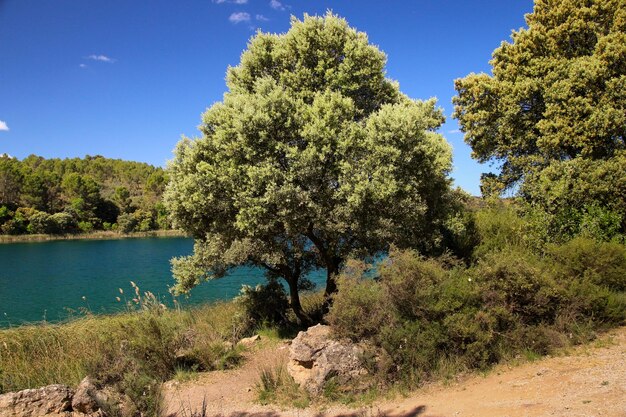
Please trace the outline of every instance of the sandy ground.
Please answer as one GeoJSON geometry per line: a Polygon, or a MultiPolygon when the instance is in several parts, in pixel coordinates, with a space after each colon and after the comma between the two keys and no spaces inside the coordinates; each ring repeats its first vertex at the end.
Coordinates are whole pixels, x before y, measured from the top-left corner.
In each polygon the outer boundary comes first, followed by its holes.
{"type": "Polygon", "coordinates": [[[379,402],[370,407],[355,409],[335,407],[283,410],[255,403],[255,387],[261,368],[286,361],[289,348],[285,344],[269,346],[263,344],[247,353],[247,360],[241,368],[232,371],[206,373],[193,381],[179,384],[170,382],[165,385],[165,417],[191,417],[194,412],[199,413],[205,402],[206,416],[251,417],[341,417],[457,417],[537,417],[541,416],[594,417],[626,417],[626,326],[603,336],[589,345],[577,347],[563,356],[551,357],[517,366],[501,365],[484,375],[471,375],[449,385],[434,384],[414,392],[405,398],[379,402]]]}

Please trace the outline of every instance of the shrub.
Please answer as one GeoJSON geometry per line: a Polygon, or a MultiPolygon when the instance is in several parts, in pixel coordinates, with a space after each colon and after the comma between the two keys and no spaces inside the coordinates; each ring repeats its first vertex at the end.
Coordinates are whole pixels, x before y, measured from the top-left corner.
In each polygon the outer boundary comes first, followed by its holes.
{"type": "Polygon", "coordinates": [[[529,224],[515,207],[514,203],[510,202],[505,203],[500,201],[491,202],[489,206],[476,212],[476,228],[478,235],[479,243],[474,250],[473,257],[478,259],[487,254],[492,252],[511,247],[526,248],[529,246],[530,230],[529,224]]]}
{"type": "Polygon", "coordinates": [[[391,305],[389,305],[389,295],[385,293],[381,285],[372,279],[363,277],[366,267],[364,263],[357,261],[350,261],[338,281],[338,291],[333,297],[333,302],[326,319],[331,326],[336,336],[349,338],[355,341],[375,336],[383,326],[394,322],[396,316],[391,305]]]}
{"type": "Polygon", "coordinates": [[[289,303],[283,286],[275,279],[270,279],[267,284],[254,287],[248,286],[243,286],[237,300],[243,307],[244,313],[247,318],[253,325],[286,323],[287,319],[287,312],[289,308],[289,303]]]}
{"type": "Polygon", "coordinates": [[[50,216],[49,220],[50,222],[50,233],[54,234],[58,234],[71,233],[76,231],[78,226],[74,217],[68,213],[60,212],[61,213],[56,213],[50,216]]]}
{"type": "Polygon", "coordinates": [[[389,356],[393,366],[380,371],[387,373],[386,377],[395,380],[402,380],[411,384],[416,384],[421,382],[433,371],[441,352],[439,348],[445,337],[443,328],[439,322],[426,323],[415,321],[405,321],[399,325],[382,327],[379,336],[379,344],[389,356]]]}
{"type": "Polygon", "coordinates": [[[614,291],[626,291],[626,246],[615,242],[600,242],[587,238],[578,237],[562,245],[552,245],[548,247],[548,253],[553,259],[559,275],[563,280],[577,279],[582,280],[588,280],[592,283],[601,286],[605,286],[614,291]]]}
{"type": "Polygon", "coordinates": [[[52,229],[52,223],[50,219],[50,215],[44,212],[38,211],[31,216],[29,220],[29,224],[27,228],[28,232],[34,234],[43,234],[50,233],[52,229]]]}
{"type": "Polygon", "coordinates": [[[439,310],[435,304],[441,291],[443,282],[447,279],[449,274],[436,260],[423,258],[414,251],[399,251],[392,248],[388,261],[382,264],[380,270],[380,282],[388,293],[389,301],[401,318],[412,320],[428,320],[437,318],[439,310]]]}
{"type": "Polygon", "coordinates": [[[482,290],[486,308],[501,307],[526,324],[552,323],[565,297],[564,290],[554,279],[544,262],[532,253],[517,249],[510,249],[486,254],[471,271],[482,290]]]}
{"type": "Polygon", "coordinates": [[[85,233],[93,231],[94,227],[93,223],[92,223],[88,221],[82,221],[78,222],[78,228],[79,228],[81,232],[85,232],[85,233]]]}
{"type": "Polygon", "coordinates": [[[411,386],[435,374],[446,374],[463,369],[484,368],[502,359],[522,354],[531,359],[569,343],[588,340],[599,326],[622,324],[626,318],[626,294],[623,290],[624,247],[615,243],[602,243],[580,238],[561,246],[554,245],[542,256],[513,236],[513,246],[502,248],[490,245],[497,241],[505,241],[517,232],[500,219],[490,219],[493,241],[484,241],[490,249],[481,254],[475,265],[468,267],[448,257],[426,259],[413,251],[390,250],[388,259],[381,265],[377,280],[364,278],[365,265],[355,262],[349,263],[339,280],[339,289],[327,318],[336,336],[369,341],[370,351],[364,356],[378,359],[367,361],[369,369],[385,381],[403,381],[411,386]]]}
{"type": "Polygon", "coordinates": [[[130,233],[136,230],[137,224],[137,220],[132,213],[123,213],[118,216],[117,220],[118,230],[122,233],[130,233]]]}
{"type": "Polygon", "coordinates": [[[6,221],[10,219],[14,214],[6,205],[2,205],[1,207],[0,205],[0,225],[1,225],[6,221]]]}
{"type": "Polygon", "coordinates": [[[142,210],[138,210],[133,213],[136,222],[135,231],[144,232],[148,231],[153,230],[155,225],[152,213],[150,211],[142,210]]]}
{"type": "Polygon", "coordinates": [[[24,234],[27,230],[27,224],[22,218],[16,217],[7,221],[2,225],[1,230],[3,234],[13,235],[24,234]]]}

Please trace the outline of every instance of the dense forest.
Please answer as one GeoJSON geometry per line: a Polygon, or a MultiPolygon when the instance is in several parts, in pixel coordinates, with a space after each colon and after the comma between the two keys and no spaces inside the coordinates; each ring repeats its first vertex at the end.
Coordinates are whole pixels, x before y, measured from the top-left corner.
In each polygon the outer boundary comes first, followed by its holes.
{"type": "Polygon", "coordinates": [[[5,154],[0,156],[0,234],[61,234],[87,232],[98,230],[112,230],[124,233],[170,228],[161,198],[167,179],[165,171],[161,168],[144,163],[88,155],[84,158],[50,159],[32,155],[20,160],[5,154]]]}

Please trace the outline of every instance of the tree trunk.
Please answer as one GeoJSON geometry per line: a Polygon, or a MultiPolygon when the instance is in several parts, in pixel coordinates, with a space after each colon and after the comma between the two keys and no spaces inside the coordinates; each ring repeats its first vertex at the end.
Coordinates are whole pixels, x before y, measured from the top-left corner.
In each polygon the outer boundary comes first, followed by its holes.
{"type": "Polygon", "coordinates": [[[337,291],[336,279],[339,272],[339,264],[334,258],[331,262],[327,263],[327,275],[326,286],[324,295],[326,298],[330,297],[333,293],[337,291]]]}
{"type": "Polygon", "coordinates": [[[332,304],[332,295],[337,291],[337,287],[336,280],[340,270],[341,261],[338,257],[326,256],[327,262],[327,277],[326,286],[324,294],[324,298],[323,313],[324,315],[328,313],[332,304]]]}
{"type": "Polygon", "coordinates": [[[298,279],[291,278],[287,280],[288,285],[289,289],[290,299],[290,304],[292,309],[298,320],[299,324],[303,326],[307,326],[311,324],[311,320],[308,316],[304,311],[301,304],[299,294],[298,285],[297,283],[298,279]]]}

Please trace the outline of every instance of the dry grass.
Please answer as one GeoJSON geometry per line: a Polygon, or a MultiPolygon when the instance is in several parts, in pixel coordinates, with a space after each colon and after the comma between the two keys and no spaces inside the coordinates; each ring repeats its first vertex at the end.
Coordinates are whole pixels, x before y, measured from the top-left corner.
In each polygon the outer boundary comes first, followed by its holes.
{"type": "Polygon", "coordinates": [[[239,339],[246,329],[242,321],[239,304],[233,302],[202,306],[187,310],[163,310],[161,306],[144,304],[135,311],[111,316],[89,316],[66,323],[26,326],[10,329],[0,330],[0,393],[38,387],[51,384],[63,384],[75,386],[87,375],[115,388],[133,400],[135,410],[152,415],[159,405],[159,384],[181,372],[230,366],[238,361],[239,351],[228,347],[227,341],[239,339]],[[177,352],[188,352],[182,362],[177,352]]]}
{"type": "Polygon", "coordinates": [[[0,244],[5,243],[32,242],[36,242],[60,240],[103,240],[129,238],[162,237],[182,237],[186,234],[178,230],[156,230],[154,231],[142,232],[122,233],[114,231],[99,231],[86,233],[68,234],[61,235],[39,234],[9,235],[0,235],[0,244]]]}

